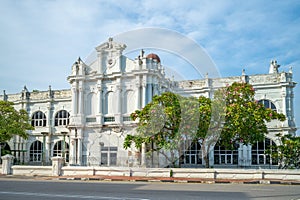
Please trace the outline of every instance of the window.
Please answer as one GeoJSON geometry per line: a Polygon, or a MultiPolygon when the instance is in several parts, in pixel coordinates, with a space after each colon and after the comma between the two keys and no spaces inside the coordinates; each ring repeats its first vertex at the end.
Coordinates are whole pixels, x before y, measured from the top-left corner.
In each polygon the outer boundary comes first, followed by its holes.
{"type": "Polygon", "coordinates": [[[266,150],[269,150],[271,146],[276,146],[275,142],[267,138],[265,138],[264,141],[260,142],[256,142],[256,143],[252,145],[252,164],[255,165],[267,165],[265,164],[272,165],[276,165],[279,163],[275,160],[271,160],[273,159],[269,156],[271,155],[266,154],[266,150]]]}
{"type": "Polygon", "coordinates": [[[114,122],[115,121],[115,117],[104,117],[104,122],[114,122]]]}
{"type": "Polygon", "coordinates": [[[69,162],[69,147],[68,143],[65,142],[65,147],[64,145],[64,141],[61,140],[61,141],[56,142],[53,149],[53,155],[54,157],[58,156],[62,157],[64,156],[66,162],[69,162]]]}
{"type": "Polygon", "coordinates": [[[58,111],[55,116],[55,126],[65,126],[69,124],[69,120],[70,114],[65,110],[60,110],[62,111],[58,111]]]}
{"type": "Polygon", "coordinates": [[[131,117],[129,116],[123,116],[123,120],[124,122],[127,121],[132,121],[131,117]]]}
{"type": "Polygon", "coordinates": [[[183,155],[180,160],[181,164],[192,165],[198,164],[202,164],[202,157],[201,144],[200,146],[199,142],[193,142],[190,140],[185,140],[183,146],[184,147],[182,153],[183,151],[183,155]]]}
{"type": "Polygon", "coordinates": [[[136,108],[135,105],[136,99],[134,91],[130,90],[128,90],[124,95],[123,113],[127,113],[128,114],[134,112],[136,108]]]}
{"type": "Polygon", "coordinates": [[[235,145],[234,149],[232,150],[225,149],[225,147],[220,145],[216,144],[214,148],[214,164],[233,164],[238,164],[238,148],[239,144],[235,145]]]}
{"type": "Polygon", "coordinates": [[[43,146],[42,142],[38,141],[36,141],[32,143],[30,147],[30,161],[33,162],[41,162],[42,160],[43,146]]]}
{"type": "Polygon", "coordinates": [[[40,111],[38,111],[34,113],[32,117],[31,125],[35,127],[45,127],[46,125],[46,117],[44,113],[40,111]]]}
{"type": "Polygon", "coordinates": [[[259,100],[258,102],[264,105],[265,108],[269,108],[274,111],[276,111],[276,107],[271,101],[264,99],[263,100],[259,100]]]}
{"type": "Polygon", "coordinates": [[[117,164],[117,147],[112,147],[102,146],[101,149],[101,165],[112,166],[117,164]]]}

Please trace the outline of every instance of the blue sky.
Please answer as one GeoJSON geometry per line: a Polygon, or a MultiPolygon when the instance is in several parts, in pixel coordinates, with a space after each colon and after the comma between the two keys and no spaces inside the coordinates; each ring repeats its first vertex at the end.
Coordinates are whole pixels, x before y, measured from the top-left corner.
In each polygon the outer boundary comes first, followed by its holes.
{"type": "MultiPolygon", "coordinates": [[[[1,58],[0,77],[0,95],[4,89],[8,93],[16,93],[21,91],[25,84],[29,90],[46,90],[50,84],[53,89],[66,89],[70,87],[65,78],[70,74],[71,66],[78,57],[86,58],[93,51],[95,47],[111,37],[130,30],[149,27],[163,28],[176,31],[190,38],[202,46],[214,62],[222,76],[232,76],[241,75],[242,69],[246,69],[246,74],[268,73],[269,60],[276,59],[281,66],[279,71],[288,71],[289,67],[293,67],[294,81],[300,83],[300,1],[296,0],[281,1],[267,0],[236,1],[232,0],[201,0],[189,1],[151,0],[137,1],[133,0],[111,1],[84,0],[80,1],[32,0],[21,1],[15,0],[0,0],[0,54],[1,58]]],[[[299,103],[300,97],[299,87],[295,87],[295,110],[297,126],[299,126],[300,118],[300,107],[299,103]]],[[[173,62],[166,55],[161,62],[167,66],[171,66],[175,64],[184,64],[184,60],[173,62]]]]}

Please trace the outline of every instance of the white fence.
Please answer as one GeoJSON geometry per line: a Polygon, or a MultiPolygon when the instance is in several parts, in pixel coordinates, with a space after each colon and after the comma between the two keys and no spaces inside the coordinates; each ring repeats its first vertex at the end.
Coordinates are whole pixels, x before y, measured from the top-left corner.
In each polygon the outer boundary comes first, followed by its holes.
{"type": "MultiPolygon", "coordinates": [[[[205,180],[250,180],[248,181],[258,180],[262,182],[270,180],[291,181],[295,181],[300,182],[300,170],[285,170],[263,169],[208,169],[170,168],[141,168],[107,167],[92,167],[70,166],[66,166],[60,167],[57,162],[51,166],[31,166],[17,165],[11,166],[11,170],[7,170],[13,175],[30,176],[57,176],[59,175],[67,177],[75,177],[105,176],[142,177],[164,177],[181,178],[185,179],[189,178],[193,178],[205,180]]],[[[5,169],[3,165],[1,169],[5,169]]]]}

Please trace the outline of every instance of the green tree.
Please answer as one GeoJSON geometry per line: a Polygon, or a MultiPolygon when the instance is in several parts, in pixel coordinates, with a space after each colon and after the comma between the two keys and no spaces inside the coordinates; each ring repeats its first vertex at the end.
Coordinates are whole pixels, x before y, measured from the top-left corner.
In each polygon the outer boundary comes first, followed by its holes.
{"type": "Polygon", "coordinates": [[[210,123],[211,109],[210,110],[211,103],[210,99],[203,97],[198,98],[192,97],[184,97],[170,92],[166,92],[159,96],[154,96],[152,102],[146,105],[142,110],[138,110],[131,114],[131,118],[134,120],[138,120],[137,135],[129,135],[125,138],[124,147],[126,149],[130,147],[133,141],[137,148],[141,148],[142,144],[154,144],[152,149],[150,147],[150,152],[156,151],[162,154],[170,162],[172,167],[178,162],[179,166],[181,162],[178,160],[182,154],[182,140],[189,139],[196,142],[201,138],[204,138],[210,123]]]}
{"type": "Polygon", "coordinates": [[[300,137],[298,136],[286,135],[282,136],[281,134],[277,134],[277,136],[280,140],[281,144],[277,146],[272,146],[270,150],[268,152],[272,158],[273,159],[278,161],[280,170],[281,169],[300,169],[300,137]]]}
{"type": "Polygon", "coordinates": [[[270,122],[272,120],[278,120],[283,121],[285,120],[285,116],[269,108],[265,108],[263,104],[258,103],[254,98],[255,91],[252,85],[245,83],[238,83],[236,82],[231,85],[227,87],[225,91],[226,99],[226,112],[225,123],[221,135],[221,145],[232,148],[237,143],[252,144],[258,141],[262,141],[268,133],[266,122],[270,122]]]}
{"type": "Polygon", "coordinates": [[[17,135],[21,137],[27,139],[28,137],[28,133],[27,135],[26,130],[31,130],[34,128],[28,123],[29,121],[28,115],[26,111],[22,109],[18,111],[13,107],[13,103],[12,102],[4,101],[0,101],[0,142],[4,142],[8,141],[15,135],[17,135]]]}
{"type": "Polygon", "coordinates": [[[189,139],[195,142],[201,141],[202,154],[208,169],[209,166],[209,153],[218,141],[227,148],[233,148],[236,143],[252,144],[258,141],[262,141],[268,132],[266,123],[274,119],[285,121],[285,116],[265,107],[254,99],[255,91],[251,84],[244,83],[235,83],[231,85],[220,89],[215,92],[213,101],[202,96],[198,98],[192,97],[184,97],[168,92],[154,97],[152,102],[146,105],[142,110],[138,110],[131,114],[133,120],[138,119],[137,135],[129,135],[125,138],[124,147],[125,149],[131,146],[133,141],[136,147],[140,148],[143,143],[149,144],[153,142],[155,148],[150,151],[158,151],[164,154],[169,161],[174,165],[182,153],[182,140],[189,139]],[[170,156],[165,152],[170,152],[170,156]]]}

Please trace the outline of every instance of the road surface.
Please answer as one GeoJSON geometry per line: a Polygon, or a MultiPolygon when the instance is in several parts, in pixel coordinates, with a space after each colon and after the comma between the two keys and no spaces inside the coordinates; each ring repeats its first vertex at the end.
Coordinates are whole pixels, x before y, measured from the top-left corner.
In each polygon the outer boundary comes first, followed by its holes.
{"type": "Polygon", "coordinates": [[[14,200],[18,199],[27,200],[58,200],[80,200],[84,199],[99,200],[156,200],[160,199],[163,200],[170,199],[187,200],[191,199],[204,200],[211,200],[220,199],[224,200],[228,199],[232,200],[237,199],[253,199],[257,200],[261,199],[265,200],[270,199],[274,200],[278,199],[283,200],[300,200],[300,185],[271,185],[249,184],[203,184],[181,183],[149,183],[127,182],[112,182],[70,181],[36,180],[8,179],[0,178],[0,200],[14,200]]]}

